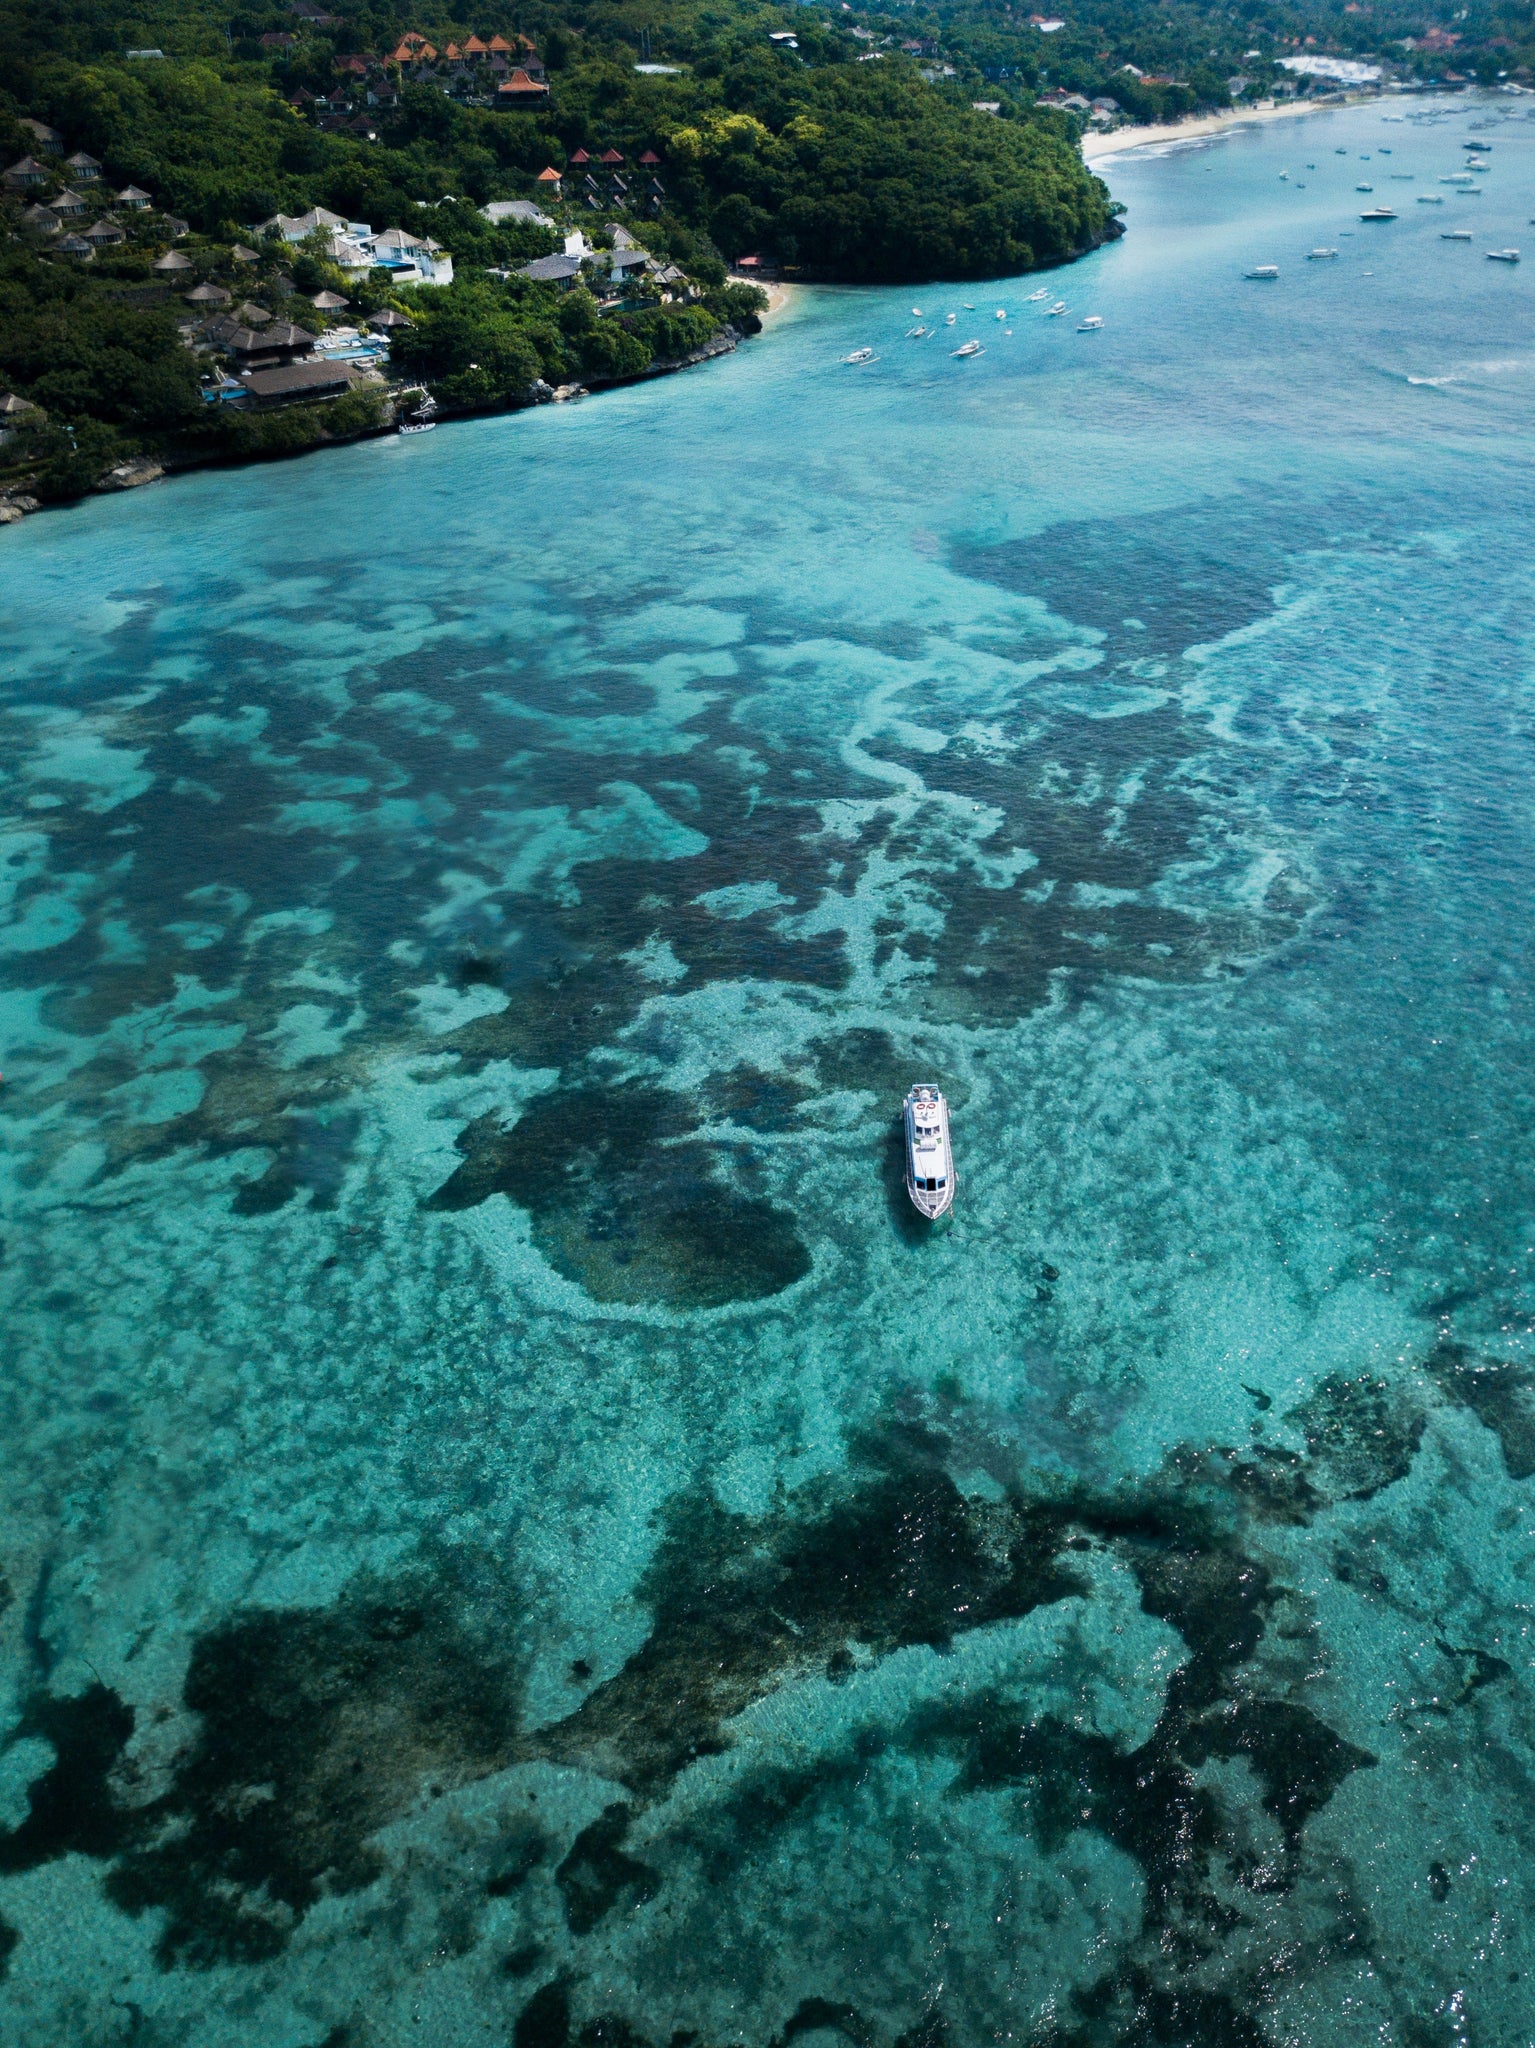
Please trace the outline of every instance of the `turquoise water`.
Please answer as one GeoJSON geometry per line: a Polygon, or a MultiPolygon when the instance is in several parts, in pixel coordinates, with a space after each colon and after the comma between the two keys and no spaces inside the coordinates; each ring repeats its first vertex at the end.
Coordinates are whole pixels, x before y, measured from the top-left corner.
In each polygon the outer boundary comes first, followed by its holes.
{"type": "Polygon", "coordinates": [[[1528,2043],[1535,1976],[1531,1493],[1535,1464],[1532,1105],[1531,270],[1486,262],[1535,215],[1535,127],[1520,102],[1451,100],[1313,116],[1110,165],[1129,236],[1050,281],[1071,317],[1025,303],[1034,285],[801,294],[755,343],[707,371],[573,405],[100,500],[4,535],[2,1115],[4,1119],[0,2041],[325,2048],[427,2044],[1141,2048],[1528,2043]],[[906,1207],[892,1119],[915,1078],[950,1092],[961,1181],[953,1222],[930,1231],[906,1207]],[[1442,185],[1473,126],[1494,143],[1477,197],[1442,185]]]}

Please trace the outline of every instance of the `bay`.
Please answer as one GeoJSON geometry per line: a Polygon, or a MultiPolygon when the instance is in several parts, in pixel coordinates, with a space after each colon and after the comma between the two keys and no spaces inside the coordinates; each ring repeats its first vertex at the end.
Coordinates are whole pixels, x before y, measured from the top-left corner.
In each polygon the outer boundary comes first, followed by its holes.
{"type": "Polygon", "coordinates": [[[1456,97],[1312,114],[1111,162],[1127,238],[1048,279],[896,291],[806,290],[727,362],[595,400],[102,499],[9,530],[3,540],[3,1531],[0,2038],[20,2043],[774,2043],[1519,2042],[1528,2012],[1532,1378],[1530,285],[1484,250],[1517,245],[1535,207],[1535,128],[1517,99],[1456,97]],[[952,1223],[929,1231],[906,1205],[893,1118],[913,1079],[950,1093],[961,1187],[952,1223]],[[1493,143],[1478,197],[1441,184],[1473,131],[1493,143]]]}

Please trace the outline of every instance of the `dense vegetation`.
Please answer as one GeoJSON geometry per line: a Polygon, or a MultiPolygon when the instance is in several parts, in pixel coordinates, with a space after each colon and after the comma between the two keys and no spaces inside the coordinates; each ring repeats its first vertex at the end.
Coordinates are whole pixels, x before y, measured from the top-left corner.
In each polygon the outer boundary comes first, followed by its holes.
{"type": "Polygon", "coordinates": [[[7,164],[35,149],[22,118],[43,119],[106,166],[100,193],[130,182],[154,194],[155,211],[123,217],[128,240],[82,266],[21,226],[26,193],[0,200],[0,384],[36,404],[0,448],[0,484],[29,464],[45,491],[70,492],[138,448],[252,453],[358,423],[366,398],[306,409],[308,423],[239,417],[204,403],[178,292],[208,279],[312,330],[324,323],[309,299],[329,287],[363,313],[386,303],[385,286],[328,270],[323,253],[261,245],[262,265],[237,271],[230,250],[271,216],[313,208],[433,238],[453,253],[459,278],[451,290],[394,297],[414,321],[394,345],[394,367],[460,404],[503,404],[532,382],[635,375],[659,358],[690,354],[728,319],[751,329],[753,298],[725,283],[725,264],[752,252],[800,276],[866,281],[1009,273],[1066,258],[1114,231],[1113,207],[1074,147],[1082,116],[1041,101],[1111,99],[1126,118],[1155,118],[1297,85],[1280,60],[1306,50],[1383,55],[1405,76],[1529,77],[1535,60],[1531,7],[1479,0],[1438,30],[1413,0],[1066,0],[1048,34],[1012,0],[833,0],[824,8],[762,0],[493,0],[467,19],[458,0],[328,0],[331,13],[282,0],[0,0],[7,68],[0,90],[0,154],[7,164]],[[526,222],[493,227],[478,209],[488,200],[531,195],[543,166],[566,170],[579,150],[658,158],[659,186],[603,187],[577,216],[580,190],[567,190],[559,224],[597,232],[611,216],[692,280],[686,304],[558,290],[516,276],[517,265],[558,245],[556,235],[526,222]],[[484,79],[377,65],[411,28],[445,46],[474,34],[533,38],[552,89],[532,110],[503,110],[484,79]],[[171,285],[150,266],[177,236],[194,269],[171,285]]]}

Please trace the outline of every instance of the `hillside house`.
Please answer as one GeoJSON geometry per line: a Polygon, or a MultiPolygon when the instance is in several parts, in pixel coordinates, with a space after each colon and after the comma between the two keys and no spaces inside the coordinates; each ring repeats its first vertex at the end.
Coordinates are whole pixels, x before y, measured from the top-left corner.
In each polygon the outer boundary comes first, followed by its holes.
{"type": "Polygon", "coordinates": [[[101,176],[102,168],[100,162],[81,150],[65,160],[65,168],[76,183],[86,183],[98,180],[101,176]]]}
{"type": "Polygon", "coordinates": [[[37,119],[24,118],[16,125],[32,135],[35,148],[45,155],[61,155],[63,150],[64,136],[60,131],[37,119]]]}
{"type": "Polygon", "coordinates": [[[34,191],[51,182],[52,174],[47,167],[33,157],[27,155],[9,167],[3,174],[3,184],[8,191],[34,191]]]}

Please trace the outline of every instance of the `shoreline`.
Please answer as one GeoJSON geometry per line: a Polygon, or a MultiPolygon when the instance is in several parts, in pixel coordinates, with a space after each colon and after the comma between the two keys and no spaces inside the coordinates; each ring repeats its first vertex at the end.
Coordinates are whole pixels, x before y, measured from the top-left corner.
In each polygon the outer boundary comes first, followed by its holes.
{"type": "MultiPolygon", "coordinates": [[[[0,529],[49,510],[63,510],[98,496],[115,495],[159,481],[207,469],[224,469],[287,461],[368,440],[386,438],[398,432],[398,387],[386,392],[382,416],[369,424],[327,433],[322,422],[315,439],[292,447],[237,452],[230,450],[190,454],[169,446],[129,459],[76,497],[40,500],[21,483],[0,488],[0,529]]],[[[544,404],[568,402],[689,370],[734,352],[745,337],[728,322],[708,341],[684,357],[658,360],[633,375],[595,378],[589,384],[575,383],[554,389],[540,382],[512,399],[484,407],[440,408],[438,424],[497,417],[535,409],[544,404]]],[[[787,306],[793,286],[767,286],[771,300],[762,322],[787,306]]]]}
{"type": "Polygon", "coordinates": [[[1375,93],[1344,93],[1320,99],[1300,99],[1202,115],[1189,116],[1175,123],[1132,125],[1100,134],[1085,134],[1081,146],[1083,161],[1089,165],[1138,147],[1208,138],[1254,124],[1361,104],[1384,97],[1375,93]]]}

